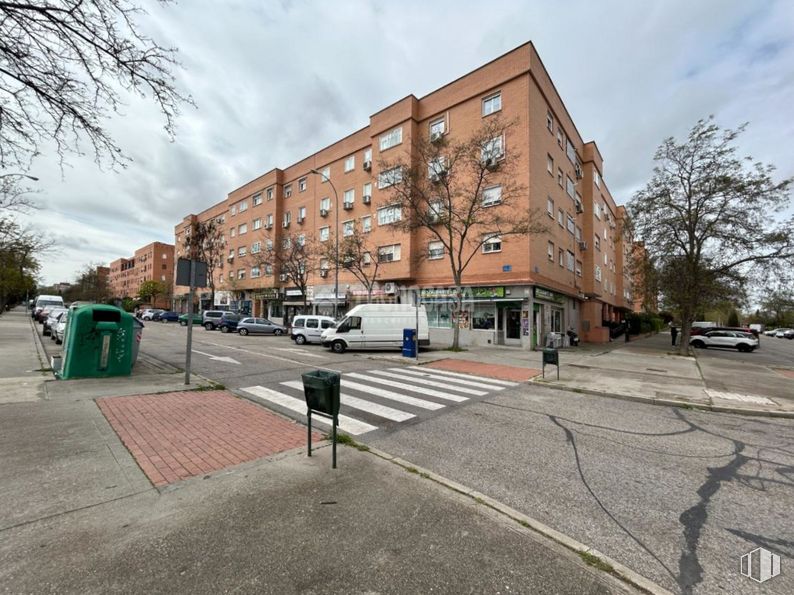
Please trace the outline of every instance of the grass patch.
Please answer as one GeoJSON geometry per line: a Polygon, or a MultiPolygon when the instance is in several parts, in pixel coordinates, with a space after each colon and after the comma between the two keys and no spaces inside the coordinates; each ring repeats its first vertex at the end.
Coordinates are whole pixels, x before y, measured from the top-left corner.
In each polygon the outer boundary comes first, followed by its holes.
{"type": "Polygon", "coordinates": [[[428,473],[422,472],[418,474],[423,478],[426,479],[430,479],[430,475],[428,473]]]}
{"type": "Polygon", "coordinates": [[[224,390],[226,389],[225,385],[218,383],[212,382],[208,385],[200,386],[190,390],[194,392],[199,392],[220,390],[224,390]]]}
{"type": "Polygon", "coordinates": [[[477,503],[481,505],[485,505],[485,501],[480,497],[474,497],[474,499],[477,503]]]}
{"type": "Polygon", "coordinates": [[[614,572],[614,568],[609,564],[597,556],[587,552],[583,551],[579,551],[578,554],[583,561],[590,566],[594,567],[605,572],[609,572],[610,573],[614,572]]]}
{"type": "Polygon", "coordinates": [[[468,351],[467,349],[458,347],[458,348],[449,347],[442,349],[445,351],[456,352],[464,352],[468,351]]]}
{"type": "Polygon", "coordinates": [[[518,523],[523,527],[527,528],[531,528],[531,526],[527,521],[521,520],[517,520],[518,523]]]}
{"type": "MultiPolygon", "coordinates": [[[[368,446],[364,444],[358,443],[350,436],[344,433],[337,432],[337,436],[336,440],[337,444],[342,444],[350,446],[360,451],[365,452],[370,450],[368,446]]],[[[328,433],[324,435],[326,440],[332,440],[333,438],[332,433],[328,433]]]]}
{"type": "Polygon", "coordinates": [[[414,467],[410,466],[405,468],[409,473],[417,474],[420,472],[414,467]]]}

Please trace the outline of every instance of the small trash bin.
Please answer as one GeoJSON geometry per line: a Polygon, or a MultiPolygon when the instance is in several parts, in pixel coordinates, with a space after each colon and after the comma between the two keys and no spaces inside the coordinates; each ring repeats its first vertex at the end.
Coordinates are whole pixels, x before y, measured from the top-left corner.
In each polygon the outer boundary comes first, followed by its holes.
{"type": "Polygon", "coordinates": [[[309,409],[323,413],[329,416],[338,416],[340,405],[340,373],[332,372],[321,370],[316,370],[304,373],[302,375],[306,404],[309,409]]]}
{"type": "Polygon", "coordinates": [[[415,339],[416,333],[416,329],[412,328],[403,329],[402,356],[410,358],[416,358],[416,344],[415,339]]]}
{"type": "Polygon", "coordinates": [[[143,322],[136,318],[133,319],[134,336],[132,346],[132,365],[134,368],[138,356],[143,329],[145,326],[143,322]]]}

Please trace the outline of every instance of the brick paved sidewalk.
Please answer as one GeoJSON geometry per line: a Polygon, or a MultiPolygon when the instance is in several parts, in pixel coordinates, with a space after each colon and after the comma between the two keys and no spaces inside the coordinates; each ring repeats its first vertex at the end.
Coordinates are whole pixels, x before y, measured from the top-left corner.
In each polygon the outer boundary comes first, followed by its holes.
{"type": "Polygon", "coordinates": [[[485,363],[461,359],[443,359],[427,364],[426,367],[439,369],[511,381],[520,382],[525,382],[541,374],[541,370],[533,368],[528,368],[485,363]]]}
{"type": "MultiPolygon", "coordinates": [[[[152,483],[159,487],[190,477],[204,474],[301,446],[306,444],[306,428],[272,413],[250,402],[238,398],[226,391],[185,392],[103,398],[97,400],[98,406],[152,483]]],[[[312,440],[320,440],[321,436],[315,433],[312,440]]]]}

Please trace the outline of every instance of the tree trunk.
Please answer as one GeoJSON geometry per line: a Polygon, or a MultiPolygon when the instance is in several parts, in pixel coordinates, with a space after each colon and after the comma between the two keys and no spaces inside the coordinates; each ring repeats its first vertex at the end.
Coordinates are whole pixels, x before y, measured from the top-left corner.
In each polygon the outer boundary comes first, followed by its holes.
{"type": "Polygon", "coordinates": [[[462,290],[459,284],[456,282],[455,292],[455,296],[453,304],[453,342],[451,348],[454,352],[460,350],[460,319],[462,311],[462,290]]]}
{"type": "Polygon", "coordinates": [[[689,309],[684,309],[681,313],[682,325],[680,335],[679,333],[680,343],[678,349],[679,355],[688,355],[689,351],[689,342],[691,335],[692,316],[688,310],[689,309]]]}

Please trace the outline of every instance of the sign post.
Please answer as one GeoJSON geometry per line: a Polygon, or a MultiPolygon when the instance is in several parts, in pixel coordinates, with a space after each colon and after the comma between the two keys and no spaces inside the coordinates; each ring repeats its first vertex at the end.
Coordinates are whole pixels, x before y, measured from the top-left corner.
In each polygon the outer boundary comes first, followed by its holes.
{"type": "Polygon", "coordinates": [[[420,293],[417,289],[415,296],[415,303],[416,325],[416,329],[414,338],[415,342],[415,357],[417,365],[419,364],[419,307],[420,293]]]}
{"type": "Polygon", "coordinates": [[[196,286],[207,287],[207,264],[201,261],[184,259],[180,258],[177,263],[176,285],[185,285],[189,286],[187,317],[187,332],[185,366],[185,384],[190,385],[192,342],[193,315],[194,313],[193,306],[194,294],[196,286]]]}

